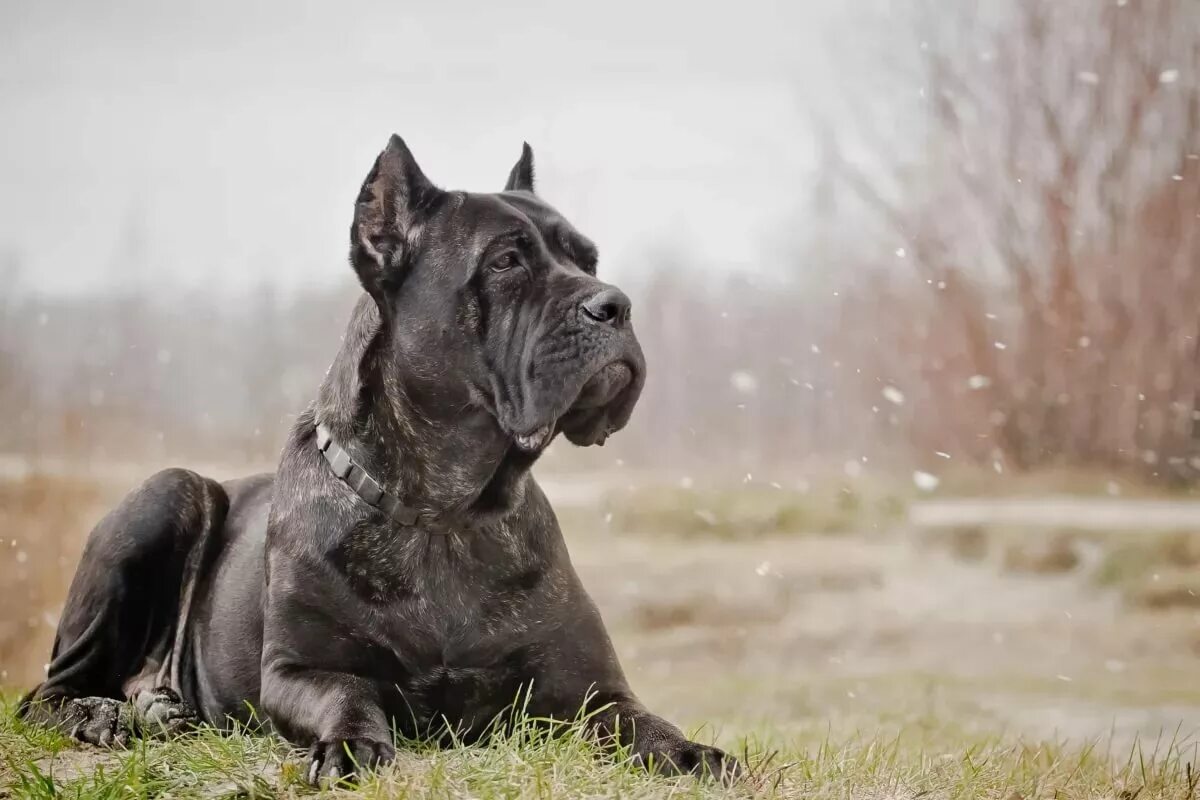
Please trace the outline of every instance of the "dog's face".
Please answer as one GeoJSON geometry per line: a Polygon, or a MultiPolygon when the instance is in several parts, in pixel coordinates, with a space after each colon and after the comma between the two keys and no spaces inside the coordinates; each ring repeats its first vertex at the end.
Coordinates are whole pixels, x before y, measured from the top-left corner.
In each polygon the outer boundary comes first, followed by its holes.
{"type": "Polygon", "coordinates": [[[487,411],[519,451],[536,456],[560,429],[576,445],[598,444],[626,423],[643,386],[645,363],[631,325],[629,299],[619,290],[596,279],[596,247],[534,192],[532,154],[527,144],[502,193],[484,194],[442,191],[428,182],[402,139],[394,135],[362,185],[351,233],[351,261],[366,291],[376,300],[390,343],[387,366],[408,392],[419,392],[423,403],[461,407],[465,402],[487,411]]]}

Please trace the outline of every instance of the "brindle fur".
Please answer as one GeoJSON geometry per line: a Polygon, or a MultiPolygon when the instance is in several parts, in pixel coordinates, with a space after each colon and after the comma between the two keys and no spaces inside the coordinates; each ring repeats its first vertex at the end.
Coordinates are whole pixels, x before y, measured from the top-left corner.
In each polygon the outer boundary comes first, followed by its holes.
{"type": "Polygon", "coordinates": [[[603,739],[627,741],[636,755],[675,770],[734,775],[738,765],[720,750],[694,743],[638,702],[627,683],[599,615],[572,567],[555,515],[529,470],[541,450],[518,447],[516,437],[548,424],[578,445],[596,444],[625,424],[641,390],[645,363],[627,318],[628,299],[595,277],[596,248],[533,191],[533,160],[528,145],[499,195],[441,191],[428,182],[403,141],[394,135],[364,182],[351,231],[351,262],[365,290],[314,404],[301,414],[287,440],[277,472],[221,484],[178,468],[157,474],[126,498],[92,533],[66,600],[46,680],[23,702],[23,712],[98,744],[120,744],[133,724],[110,701],[129,699],[170,731],[192,716],[219,727],[252,722],[252,708],[289,741],[310,748],[310,780],[345,775],[392,759],[394,734],[477,740],[522,692],[530,715],[570,720],[586,709],[603,739]],[[313,442],[318,418],[363,467],[404,503],[438,515],[434,522],[405,528],[366,503],[334,475],[313,442]]]}

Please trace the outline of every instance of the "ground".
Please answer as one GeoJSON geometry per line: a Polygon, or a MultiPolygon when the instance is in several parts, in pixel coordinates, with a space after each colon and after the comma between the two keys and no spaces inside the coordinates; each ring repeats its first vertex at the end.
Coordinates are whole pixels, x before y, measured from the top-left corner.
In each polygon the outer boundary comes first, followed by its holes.
{"type": "MultiPolygon", "coordinates": [[[[396,763],[354,788],[333,788],[346,797],[462,797],[485,798],[607,797],[952,798],[980,797],[1013,798],[1195,798],[1197,778],[1185,756],[1165,742],[1156,749],[1138,748],[1115,760],[1094,750],[979,738],[919,727],[892,737],[801,739],[774,748],[754,741],[746,744],[753,773],[732,788],[689,778],[672,779],[645,774],[621,758],[600,757],[586,740],[570,730],[556,739],[522,732],[479,747],[433,750],[416,744],[401,750],[396,763]],[[953,745],[933,746],[938,735],[953,745]]],[[[0,796],[41,798],[190,797],[294,797],[316,792],[303,783],[302,758],[274,739],[252,736],[222,736],[201,732],[163,743],[145,744],[117,753],[80,749],[44,732],[24,730],[9,719],[0,729],[6,786],[0,796]]]]}
{"type": "MultiPolygon", "coordinates": [[[[409,742],[396,765],[359,788],[361,795],[502,797],[711,795],[804,797],[1195,798],[1200,724],[1200,610],[1191,589],[1153,590],[1200,570],[1195,535],[974,529],[933,532],[911,528],[890,500],[836,494],[830,503],[765,487],[714,492],[651,489],[607,497],[560,490],[560,513],[574,562],[605,616],[631,681],[647,704],[697,735],[745,755],[753,775],[732,790],[701,782],[645,776],[619,759],[601,758],[578,733],[547,739],[526,730],[487,746],[439,751],[409,742]]],[[[0,785],[13,797],[303,795],[299,755],[275,739],[204,732],[112,753],[80,747],[13,721],[10,707],[0,723],[0,785]]],[[[106,487],[38,481],[3,496],[3,530],[22,531],[3,566],[10,586],[8,633],[0,641],[10,691],[28,682],[41,660],[82,531],[79,508],[101,507],[113,498],[106,487]]]]}

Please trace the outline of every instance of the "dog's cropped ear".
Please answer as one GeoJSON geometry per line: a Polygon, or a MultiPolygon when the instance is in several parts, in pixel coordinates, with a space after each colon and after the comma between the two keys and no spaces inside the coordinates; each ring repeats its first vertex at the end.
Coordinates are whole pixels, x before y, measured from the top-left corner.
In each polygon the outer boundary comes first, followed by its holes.
{"type": "Polygon", "coordinates": [[[523,191],[534,192],[534,175],[533,152],[527,141],[523,146],[521,157],[511,170],[504,191],[523,191]]]}
{"type": "Polygon", "coordinates": [[[398,284],[402,278],[419,232],[423,213],[441,193],[422,172],[404,141],[394,133],[364,181],[357,199],[351,233],[351,262],[365,290],[380,302],[387,287],[398,284]]]}

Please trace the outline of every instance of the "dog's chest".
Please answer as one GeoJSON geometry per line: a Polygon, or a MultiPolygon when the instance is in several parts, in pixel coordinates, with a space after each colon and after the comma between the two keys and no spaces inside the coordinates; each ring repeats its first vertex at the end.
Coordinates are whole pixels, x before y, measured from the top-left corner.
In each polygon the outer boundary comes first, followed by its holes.
{"type": "Polygon", "coordinates": [[[423,664],[447,667],[460,662],[479,663],[484,655],[527,631],[538,615],[529,611],[542,591],[545,572],[538,559],[504,528],[480,532],[433,534],[403,528],[399,534],[389,529],[362,527],[345,540],[337,556],[353,591],[373,609],[370,616],[383,623],[389,645],[407,660],[416,657],[423,664]]]}

